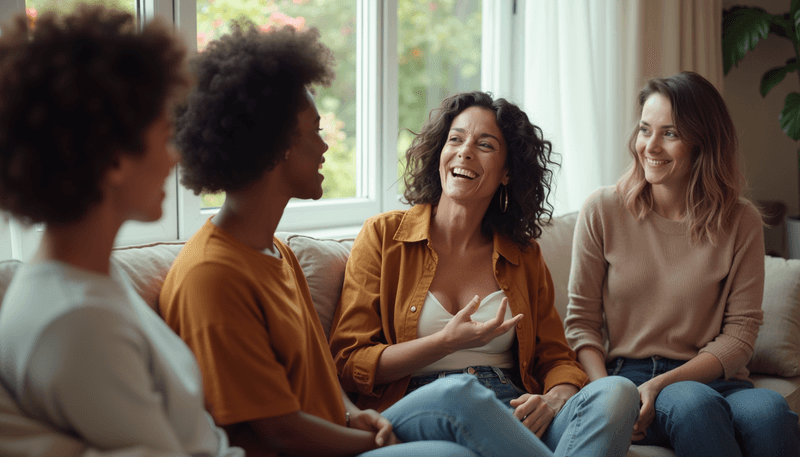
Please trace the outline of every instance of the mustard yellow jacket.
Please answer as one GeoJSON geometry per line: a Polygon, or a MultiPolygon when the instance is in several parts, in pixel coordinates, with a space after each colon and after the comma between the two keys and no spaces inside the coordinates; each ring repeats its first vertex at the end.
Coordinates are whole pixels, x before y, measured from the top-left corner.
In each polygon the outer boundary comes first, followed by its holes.
{"type": "MultiPolygon", "coordinates": [[[[382,411],[403,397],[411,376],[383,385],[375,385],[375,375],[380,354],[388,345],[414,340],[417,336],[418,320],[422,306],[436,271],[438,255],[428,246],[431,211],[431,205],[417,205],[406,211],[394,211],[375,216],[366,222],[354,244],[347,264],[343,289],[331,333],[331,348],[342,385],[346,391],[358,394],[357,406],[382,411]]],[[[529,393],[542,394],[557,384],[571,384],[581,388],[587,379],[566,341],[561,320],[554,306],[554,292],[552,280],[537,242],[523,251],[507,238],[494,235],[493,263],[496,281],[508,298],[512,314],[525,314],[516,329],[518,365],[524,386],[529,393]]]]}

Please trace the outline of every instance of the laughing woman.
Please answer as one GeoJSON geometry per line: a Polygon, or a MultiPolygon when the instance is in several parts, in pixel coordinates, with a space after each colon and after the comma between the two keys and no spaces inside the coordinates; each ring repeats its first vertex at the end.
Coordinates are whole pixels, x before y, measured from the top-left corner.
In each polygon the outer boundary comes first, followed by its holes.
{"type": "MultiPolygon", "coordinates": [[[[172,129],[171,104],[188,84],[183,47],[167,29],[155,21],[138,33],[134,16],[98,7],[84,7],[65,17],[43,15],[29,35],[23,16],[3,31],[0,41],[0,207],[22,220],[46,225],[40,244],[32,259],[17,270],[0,308],[0,379],[25,415],[109,455],[174,456],[187,455],[242,456],[241,449],[229,448],[225,434],[213,424],[204,408],[200,373],[191,351],[145,303],[109,261],[117,231],[126,220],[155,221],[161,217],[165,181],[176,161],[170,145],[172,129]]],[[[29,452],[45,452],[41,446],[29,452]]],[[[37,443],[46,448],[52,441],[37,443]]]]}
{"type": "Polygon", "coordinates": [[[746,365],[751,357],[762,315],[761,305],[764,281],[764,247],[761,217],[755,206],[742,196],[745,181],[739,170],[735,127],[722,98],[712,84],[696,73],[686,72],[648,82],[639,94],[640,120],[628,143],[634,162],[614,187],[597,190],[584,204],[576,228],[566,324],[568,338],[593,384],[611,374],[626,377],[639,385],[642,406],[633,437],[636,443],[674,447],[677,456],[799,456],[798,419],[778,392],[753,388],[746,365]]]}
{"type": "Polygon", "coordinates": [[[535,238],[541,233],[540,222],[551,214],[547,202],[551,178],[550,143],[541,138],[541,132],[517,106],[479,91],[451,96],[431,116],[407,152],[406,199],[416,205],[406,211],[389,212],[370,219],[361,230],[348,261],[339,310],[332,330],[331,345],[344,388],[359,395],[359,404],[382,410],[439,378],[468,373],[492,389],[501,405],[558,456],[620,456],[626,454],[638,403],[633,383],[616,376],[582,390],[586,377],[567,344],[560,319],[555,309],[552,279],[535,238]]]}

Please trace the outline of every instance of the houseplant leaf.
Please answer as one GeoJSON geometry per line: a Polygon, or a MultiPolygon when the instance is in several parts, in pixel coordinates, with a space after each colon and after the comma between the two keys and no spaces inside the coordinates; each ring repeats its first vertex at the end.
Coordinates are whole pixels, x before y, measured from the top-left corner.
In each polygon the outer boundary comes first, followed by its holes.
{"type": "Polygon", "coordinates": [[[779,116],[780,124],[783,131],[791,138],[796,141],[800,138],[800,93],[794,92],[788,94],[785,100],[784,107],[779,116]]]}
{"type": "Polygon", "coordinates": [[[792,0],[789,15],[795,32],[793,36],[794,36],[794,43],[800,42],[800,0],[792,0]]]}
{"type": "Polygon", "coordinates": [[[761,9],[748,7],[748,8],[733,8],[725,14],[723,28],[724,32],[722,40],[724,74],[728,73],[732,67],[742,59],[748,51],[754,49],[760,39],[766,39],[773,19],[772,15],[761,9]]]}
{"type": "Polygon", "coordinates": [[[788,59],[786,66],[773,68],[769,70],[762,76],[760,90],[762,97],[765,97],[772,88],[783,80],[788,73],[798,71],[800,67],[796,61],[796,59],[788,59]]]}

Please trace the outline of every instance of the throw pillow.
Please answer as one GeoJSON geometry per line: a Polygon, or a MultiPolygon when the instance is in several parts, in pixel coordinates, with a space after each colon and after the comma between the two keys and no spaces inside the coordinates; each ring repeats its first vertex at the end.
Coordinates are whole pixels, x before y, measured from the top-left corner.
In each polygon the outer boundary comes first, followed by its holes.
{"type": "Polygon", "coordinates": [[[800,260],[788,260],[765,256],[765,282],[762,306],[764,313],[764,323],[760,328],[753,355],[747,368],[754,373],[772,374],[787,377],[800,375],[800,260]]]}
{"type": "Polygon", "coordinates": [[[306,278],[314,304],[326,337],[329,337],[332,322],[342,289],[345,268],[354,239],[336,240],[322,240],[307,236],[280,232],[275,235],[283,241],[294,253],[298,260],[306,278]]]}

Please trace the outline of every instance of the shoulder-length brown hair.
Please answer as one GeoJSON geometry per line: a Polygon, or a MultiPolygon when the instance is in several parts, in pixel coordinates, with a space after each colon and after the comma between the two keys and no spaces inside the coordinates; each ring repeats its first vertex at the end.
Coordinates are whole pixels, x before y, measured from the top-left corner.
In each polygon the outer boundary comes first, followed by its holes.
{"type": "MultiPolygon", "coordinates": [[[[746,188],[746,182],[739,168],[738,145],[736,130],[724,101],[718,91],[708,80],[693,72],[682,72],[666,78],[655,78],[648,81],[638,95],[639,114],[650,95],[658,93],[670,100],[673,114],[673,121],[679,137],[690,147],[692,163],[688,190],[686,194],[686,218],[692,240],[696,242],[708,241],[715,245],[718,236],[728,229],[736,206],[746,188]]],[[[629,212],[641,221],[653,208],[652,187],[647,181],[635,147],[640,128],[637,124],[630,136],[628,146],[634,161],[617,183],[617,190],[629,212]]]]}
{"type": "Polygon", "coordinates": [[[494,233],[507,237],[522,249],[528,247],[533,239],[538,238],[542,231],[541,226],[549,222],[553,208],[547,200],[551,190],[553,174],[552,167],[558,164],[551,159],[551,143],[543,139],[541,129],[530,122],[526,114],[517,106],[501,98],[494,101],[490,94],[482,92],[469,92],[454,95],[445,99],[439,108],[432,111],[421,132],[416,135],[406,154],[406,166],[404,199],[411,204],[437,203],[442,193],[442,187],[439,174],[440,154],[445,144],[452,122],[456,116],[468,108],[475,106],[494,112],[496,121],[506,142],[507,150],[505,166],[509,174],[507,211],[501,211],[500,202],[501,185],[497,190],[492,203],[483,218],[481,227],[484,234],[491,237],[494,233]]]}

